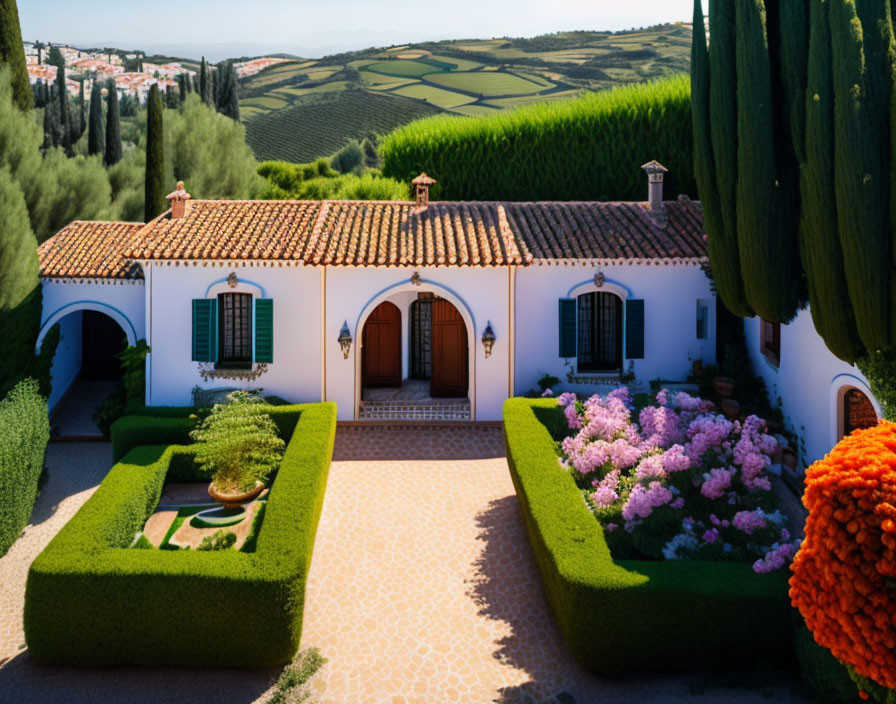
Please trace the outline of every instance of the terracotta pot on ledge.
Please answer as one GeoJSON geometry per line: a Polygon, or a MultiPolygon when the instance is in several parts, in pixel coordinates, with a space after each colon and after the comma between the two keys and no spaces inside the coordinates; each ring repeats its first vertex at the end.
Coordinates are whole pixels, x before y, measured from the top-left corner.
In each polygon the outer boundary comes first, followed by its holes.
{"type": "Polygon", "coordinates": [[[731,397],[734,391],[734,379],[729,377],[718,376],[713,378],[713,387],[717,395],[721,398],[725,399],[731,397]]]}
{"type": "Polygon", "coordinates": [[[213,483],[209,485],[208,494],[216,501],[228,509],[235,509],[239,508],[243,505],[250,502],[260,494],[264,488],[264,484],[258,480],[254,488],[246,492],[239,494],[225,494],[218,491],[213,483]]]}

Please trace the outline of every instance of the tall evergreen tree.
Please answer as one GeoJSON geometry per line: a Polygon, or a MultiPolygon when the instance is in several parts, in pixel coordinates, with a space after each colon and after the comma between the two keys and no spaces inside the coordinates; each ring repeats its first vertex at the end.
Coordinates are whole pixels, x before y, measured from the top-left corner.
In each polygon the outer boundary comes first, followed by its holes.
{"type": "Polygon", "coordinates": [[[239,121],[239,107],[238,88],[236,72],[235,68],[232,63],[228,61],[219,69],[221,76],[219,81],[220,85],[220,92],[218,104],[218,111],[236,121],[239,121]]]}
{"type": "Polygon", "coordinates": [[[211,104],[211,88],[209,74],[209,68],[204,56],[203,55],[201,62],[199,76],[199,95],[203,102],[207,104],[211,104]]]}
{"type": "Polygon", "coordinates": [[[741,273],[737,234],[737,213],[736,188],[738,171],[737,148],[737,86],[735,23],[735,8],[733,2],[712,2],[709,11],[711,41],[709,45],[710,79],[710,105],[711,121],[700,128],[711,135],[715,177],[718,189],[721,220],[716,225],[709,244],[712,253],[711,262],[719,294],[726,307],[736,315],[751,317],[755,313],[747,300],[741,273]]]}
{"type": "Polygon", "coordinates": [[[889,93],[887,86],[891,71],[888,65],[889,43],[875,29],[884,19],[889,27],[889,4],[867,0],[862,3],[864,15],[860,16],[857,0],[831,0],[831,35],[833,52],[834,98],[835,186],[839,233],[848,292],[861,341],[868,351],[885,350],[891,346],[891,326],[890,317],[892,260],[885,254],[890,252],[889,199],[889,93]]]}
{"type": "Polygon", "coordinates": [[[69,157],[73,154],[72,149],[73,143],[72,138],[70,109],[67,89],[65,79],[65,71],[64,66],[60,66],[57,70],[56,87],[56,98],[58,102],[58,119],[57,128],[59,135],[57,145],[62,147],[69,157]]]}
{"type": "Polygon", "coordinates": [[[848,296],[837,222],[834,153],[834,105],[832,52],[830,30],[830,3],[812,2],[810,10],[810,32],[812,40],[809,46],[807,86],[805,102],[805,145],[801,184],[802,204],[799,232],[801,259],[806,276],[810,306],[814,326],[832,352],[840,358],[852,362],[862,354],[862,348],[848,296]]]}
{"type": "Polygon", "coordinates": [[[23,110],[30,110],[33,106],[33,95],[28,74],[17,8],[16,0],[0,0],[0,64],[8,64],[12,72],[12,82],[15,101],[18,107],[23,110]]]}
{"type": "Polygon", "coordinates": [[[82,136],[86,130],[87,124],[87,115],[84,83],[85,85],[85,77],[82,75],[79,80],[79,124],[78,139],[82,136]]]}
{"type": "Polygon", "coordinates": [[[176,80],[178,85],[179,93],[179,99],[181,105],[186,100],[187,90],[187,79],[190,77],[186,74],[178,74],[176,80]]]}
{"type": "Polygon", "coordinates": [[[788,191],[780,180],[779,157],[775,142],[776,108],[781,106],[773,89],[772,62],[769,41],[769,20],[778,21],[766,12],[764,0],[738,0],[735,4],[738,38],[736,50],[737,82],[737,143],[738,147],[737,212],[737,238],[744,289],[750,306],[765,319],[774,322],[786,322],[796,313],[799,291],[799,273],[796,267],[796,233],[788,235],[789,216],[788,191]]]}
{"type": "Polygon", "coordinates": [[[108,79],[107,84],[107,112],[104,162],[107,167],[117,164],[122,159],[122,144],[119,111],[118,91],[114,79],[108,79]]]}
{"type": "Polygon", "coordinates": [[[105,130],[103,114],[102,97],[102,88],[99,81],[94,80],[90,98],[90,111],[88,125],[88,154],[92,155],[103,154],[105,151],[105,130]]]}
{"type": "Polygon", "coordinates": [[[170,109],[176,109],[180,106],[178,94],[173,85],[166,86],[165,101],[166,107],[170,109]]]}
{"type": "Polygon", "coordinates": [[[57,68],[65,66],[65,60],[58,46],[50,45],[46,62],[47,64],[56,66],[57,68]]]}
{"type": "Polygon", "coordinates": [[[148,222],[166,210],[166,205],[164,183],[164,146],[162,97],[157,84],[153,84],[150,90],[147,102],[147,135],[146,158],[145,187],[145,220],[148,222]]]}

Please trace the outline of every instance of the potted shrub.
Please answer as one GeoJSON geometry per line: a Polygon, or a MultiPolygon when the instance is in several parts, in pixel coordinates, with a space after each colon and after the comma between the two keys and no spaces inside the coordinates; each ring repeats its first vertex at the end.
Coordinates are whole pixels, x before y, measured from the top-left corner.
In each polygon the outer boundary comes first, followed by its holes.
{"type": "Polygon", "coordinates": [[[208,494],[228,509],[235,509],[255,498],[265,487],[264,481],[271,472],[278,467],[283,455],[284,443],[278,436],[276,427],[260,397],[241,391],[235,391],[228,395],[226,404],[215,405],[210,414],[189,434],[195,443],[195,457],[198,464],[212,476],[208,494]]]}

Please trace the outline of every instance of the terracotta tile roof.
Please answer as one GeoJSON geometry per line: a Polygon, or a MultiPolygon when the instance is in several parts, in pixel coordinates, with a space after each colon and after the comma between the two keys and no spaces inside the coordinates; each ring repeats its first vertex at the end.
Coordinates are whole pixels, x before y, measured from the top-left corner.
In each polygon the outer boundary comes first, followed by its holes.
{"type": "Polygon", "coordinates": [[[587,202],[507,203],[506,208],[511,225],[531,251],[535,260],[549,261],[556,260],[701,260],[707,257],[702,212],[698,203],[683,198],[676,202],[665,202],[666,224],[662,228],[644,203],[611,202],[607,203],[587,202]]]}
{"type": "Polygon", "coordinates": [[[42,276],[46,278],[89,278],[119,280],[144,278],[140,265],[121,254],[132,246],[131,239],[145,226],[141,223],[101,222],[74,221],[40,246],[38,251],[42,276]]]}
{"type": "Polygon", "coordinates": [[[410,202],[372,201],[191,201],[187,217],[172,220],[167,213],[146,225],[113,223],[73,223],[40,247],[44,276],[125,278],[143,276],[133,260],[202,261],[252,260],[338,266],[501,266],[581,260],[703,261],[707,258],[700,205],[684,198],[665,204],[666,218],[663,224],[641,203],[553,202],[526,203],[476,202],[435,202],[422,209],[410,202]]]}

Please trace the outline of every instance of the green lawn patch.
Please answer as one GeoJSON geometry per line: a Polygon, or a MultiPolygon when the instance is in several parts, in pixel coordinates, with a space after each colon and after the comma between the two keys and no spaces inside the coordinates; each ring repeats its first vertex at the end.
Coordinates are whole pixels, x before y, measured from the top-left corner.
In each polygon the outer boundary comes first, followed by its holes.
{"type": "Polygon", "coordinates": [[[785,573],[756,574],[748,564],[675,561],[657,562],[613,560],[602,529],[584,502],[571,476],[559,468],[554,442],[566,433],[564,419],[556,400],[509,399],[504,406],[504,423],[508,462],[527,531],[552,609],[569,650],[588,669],[605,676],[633,675],[647,671],[689,671],[730,667],[732,662],[744,663],[762,659],[781,662],[792,656],[793,630],[785,573]]]}
{"type": "Polygon", "coordinates": [[[301,633],[304,590],[332,452],[336,423],[335,403],[271,407],[270,414],[288,445],[271,489],[252,552],[130,549],[135,537],[157,505],[166,480],[195,481],[201,478],[189,447],[178,445],[194,421],[185,417],[125,417],[112,426],[113,445],[121,451],[135,441],[140,429],[157,444],[134,447],[113,467],[98,489],[31,565],[27,582],[24,619],[26,640],[36,662],[96,666],[133,664],[152,665],[261,667],[289,662],[298,648],[301,633]]]}
{"type": "Polygon", "coordinates": [[[475,102],[476,98],[451,91],[419,83],[415,83],[410,85],[399,87],[389,91],[393,94],[396,94],[428,102],[443,108],[447,109],[475,102]]]}
{"type": "Polygon", "coordinates": [[[426,75],[426,80],[430,82],[449,89],[456,89],[484,96],[494,96],[538,93],[545,88],[542,85],[510,73],[500,71],[486,72],[476,71],[470,72],[433,73],[426,75]]]}
{"type": "Polygon", "coordinates": [[[367,65],[366,70],[388,75],[403,77],[418,78],[426,74],[439,70],[433,66],[414,60],[398,59],[394,59],[375,63],[367,65]]]}

